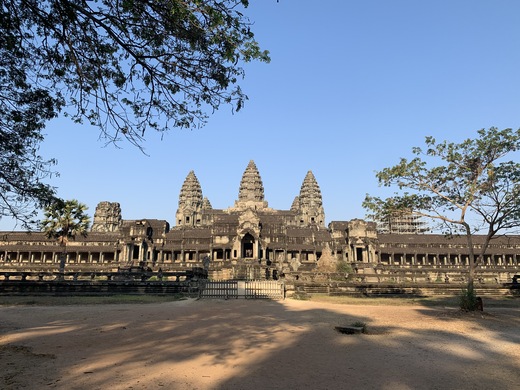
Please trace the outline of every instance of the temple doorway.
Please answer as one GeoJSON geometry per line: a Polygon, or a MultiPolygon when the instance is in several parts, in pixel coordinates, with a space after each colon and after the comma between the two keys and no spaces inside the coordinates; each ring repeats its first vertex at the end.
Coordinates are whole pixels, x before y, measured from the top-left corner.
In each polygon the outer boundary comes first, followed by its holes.
{"type": "Polygon", "coordinates": [[[248,233],[243,237],[242,242],[242,257],[245,258],[253,258],[254,250],[254,246],[255,240],[253,236],[248,233]]]}

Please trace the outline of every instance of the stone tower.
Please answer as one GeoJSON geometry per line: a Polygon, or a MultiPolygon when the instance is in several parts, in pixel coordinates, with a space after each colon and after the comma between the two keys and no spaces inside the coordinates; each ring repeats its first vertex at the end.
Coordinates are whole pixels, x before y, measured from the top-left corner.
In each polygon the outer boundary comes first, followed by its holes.
{"type": "Polygon", "coordinates": [[[201,224],[201,213],[202,209],[211,209],[211,204],[207,198],[203,198],[202,191],[199,181],[194,172],[195,171],[190,171],[185,180],[180,191],[178,207],[176,215],[177,226],[195,226],[201,224]]]}
{"type": "MultiPolygon", "coordinates": [[[[299,197],[299,211],[298,215],[299,219],[299,224],[306,226],[313,225],[325,228],[325,216],[323,207],[321,191],[319,186],[313,173],[309,170],[306,175],[302,184],[299,197]]],[[[292,203],[295,208],[296,201],[292,203]]]]}
{"type": "Polygon", "coordinates": [[[95,211],[93,224],[91,230],[93,232],[117,232],[122,222],[121,211],[120,203],[114,202],[103,201],[97,204],[96,211],[95,211]]]}
{"type": "Polygon", "coordinates": [[[300,208],[300,201],[299,196],[296,196],[294,199],[290,209],[291,211],[295,211],[298,212],[300,208]]]}
{"type": "Polygon", "coordinates": [[[242,177],[240,185],[238,199],[235,203],[235,208],[241,210],[248,208],[259,210],[269,207],[267,203],[264,199],[264,187],[258,170],[253,160],[250,160],[242,177]]]}
{"type": "Polygon", "coordinates": [[[205,210],[211,210],[212,208],[211,204],[208,198],[206,197],[203,198],[202,209],[205,210]]]}

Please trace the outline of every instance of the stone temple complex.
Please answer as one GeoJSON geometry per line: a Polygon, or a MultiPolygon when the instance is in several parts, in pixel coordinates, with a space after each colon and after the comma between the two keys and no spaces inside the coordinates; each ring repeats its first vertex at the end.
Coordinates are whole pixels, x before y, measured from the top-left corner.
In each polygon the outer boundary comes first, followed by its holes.
{"type": "MultiPolygon", "coordinates": [[[[216,279],[251,278],[274,278],[306,272],[313,273],[335,272],[338,262],[350,263],[357,272],[368,274],[388,274],[403,268],[417,270],[425,280],[433,280],[465,268],[470,261],[464,237],[448,238],[442,235],[378,233],[375,223],[357,219],[349,221],[333,221],[326,225],[322,194],[313,172],[308,170],[289,210],[277,210],[270,208],[264,196],[264,186],[255,162],[249,161],[239,185],[238,196],[233,205],[226,209],[214,209],[209,199],[203,196],[202,187],[194,171],[189,172],[181,188],[173,227],[165,220],[148,219],[124,220],[119,203],[103,201],[97,205],[91,230],[86,237],[78,237],[67,245],[66,262],[68,269],[111,269],[123,266],[142,264],[154,270],[178,270],[209,265],[210,276],[216,279]]],[[[20,266],[28,269],[58,267],[62,247],[39,232],[0,232],[0,267],[20,266]]],[[[520,236],[504,236],[494,240],[481,266],[497,281],[509,282],[520,266],[520,236]]],[[[482,241],[476,236],[477,244],[482,241]]]]}

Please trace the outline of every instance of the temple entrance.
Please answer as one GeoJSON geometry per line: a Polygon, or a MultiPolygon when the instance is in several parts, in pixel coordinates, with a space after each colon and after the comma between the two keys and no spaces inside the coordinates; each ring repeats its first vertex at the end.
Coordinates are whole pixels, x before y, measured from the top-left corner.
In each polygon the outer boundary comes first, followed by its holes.
{"type": "Polygon", "coordinates": [[[248,233],[243,237],[242,242],[242,253],[241,257],[246,258],[253,258],[254,252],[254,246],[255,240],[253,236],[248,233]]]}

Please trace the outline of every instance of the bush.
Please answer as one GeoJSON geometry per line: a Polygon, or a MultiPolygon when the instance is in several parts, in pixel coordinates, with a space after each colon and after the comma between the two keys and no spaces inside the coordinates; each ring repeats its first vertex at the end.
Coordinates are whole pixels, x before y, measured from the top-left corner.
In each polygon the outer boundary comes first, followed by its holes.
{"type": "Polygon", "coordinates": [[[345,261],[341,260],[342,261],[338,261],[336,267],[336,271],[339,273],[351,274],[353,271],[351,265],[345,261]]]}
{"type": "Polygon", "coordinates": [[[477,297],[473,288],[469,288],[463,289],[460,296],[459,297],[459,305],[461,309],[461,310],[468,311],[473,311],[477,310],[478,306],[478,302],[477,297]]]}

